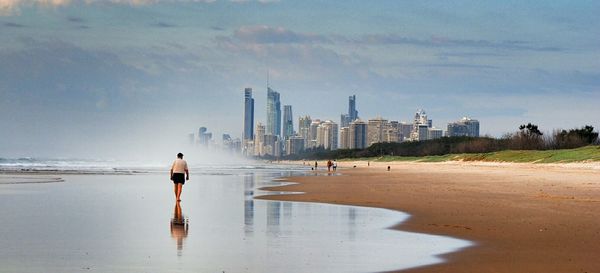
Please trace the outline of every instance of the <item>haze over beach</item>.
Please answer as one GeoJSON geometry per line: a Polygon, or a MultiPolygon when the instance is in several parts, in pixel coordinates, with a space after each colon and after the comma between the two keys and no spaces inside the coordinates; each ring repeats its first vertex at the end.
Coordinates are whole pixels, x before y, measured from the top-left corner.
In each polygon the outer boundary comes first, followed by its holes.
{"type": "Polygon", "coordinates": [[[481,121],[481,135],[499,136],[516,130],[519,124],[533,122],[548,132],[557,128],[567,129],[588,124],[598,128],[596,101],[600,101],[598,19],[599,5],[593,1],[514,2],[484,3],[476,1],[441,2],[363,1],[77,1],[4,0],[0,2],[0,109],[0,151],[4,157],[43,156],[89,157],[100,156],[111,158],[148,151],[147,146],[168,147],[173,143],[185,143],[187,134],[204,125],[218,136],[223,132],[241,138],[243,109],[243,89],[250,86],[254,89],[256,121],[265,121],[267,70],[273,88],[282,94],[282,103],[293,105],[295,117],[306,114],[336,121],[347,108],[347,96],[356,94],[361,118],[381,117],[410,122],[416,109],[424,108],[440,127],[467,115],[481,121]]]}

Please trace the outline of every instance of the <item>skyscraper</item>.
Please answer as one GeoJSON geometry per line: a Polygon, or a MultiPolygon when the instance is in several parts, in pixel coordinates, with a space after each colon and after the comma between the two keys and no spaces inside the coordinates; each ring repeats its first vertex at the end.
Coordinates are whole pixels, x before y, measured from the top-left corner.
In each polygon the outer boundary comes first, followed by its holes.
{"type": "Polygon", "coordinates": [[[368,121],[367,140],[367,147],[368,147],[375,143],[385,142],[385,132],[389,125],[388,124],[388,120],[386,120],[380,117],[376,118],[368,121]]]}
{"type": "Polygon", "coordinates": [[[269,87],[267,87],[267,119],[266,134],[277,136],[281,136],[281,113],[280,94],[269,87]]]}
{"type": "Polygon", "coordinates": [[[341,127],[348,127],[350,123],[359,118],[358,116],[358,112],[356,109],[356,95],[351,95],[353,96],[349,96],[348,113],[349,114],[342,114],[341,117],[341,124],[340,122],[341,127]]]}
{"type": "Polygon", "coordinates": [[[348,114],[348,118],[350,119],[350,123],[358,118],[358,112],[356,109],[356,96],[354,95],[350,96],[349,97],[349,103],[348,114]]]}
{"type": "Polygon", "coordinates": [[[212,137],[212,133],[208,132],[206,127],[200,127],[198,131],[198,144],[202,145],[207,146],[211,143],[212,137]]]}
{"type": "Polygon", "coordinates": [[[244,93],[245,97],[244,106],[244,123],[243,140],[245,141],[253,139],[254,131],[254,100],[252,97],[252,88],[245,88],[244,93]]]}
{"type": "Polygon", "coordinates": [[[285,139],[287,139],[294,135],[293,117],[292,114],[292,106],[290,105],[284,105],[283,129],[283,135],[285,139]]]}
{"type": "Polygon", "coordinates": [[[341,114],[340,121],[341,126],[344,127],[348,127],[350,122],[349,118],[347,114],[341,114]]]}
{"type": "Polygon", "coordinates": [[[356,120],[351,122],[349,128],[349,141],[348,139],[350,149],[363,149],[367,147],[367,130],[368,124],[360,120],[356,120]]]}

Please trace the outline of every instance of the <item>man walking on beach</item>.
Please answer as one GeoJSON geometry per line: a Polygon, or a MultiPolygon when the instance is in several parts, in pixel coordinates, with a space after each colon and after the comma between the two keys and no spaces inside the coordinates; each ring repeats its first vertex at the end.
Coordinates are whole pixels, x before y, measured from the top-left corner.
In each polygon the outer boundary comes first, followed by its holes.
{"type": "Polygon", "coordinates": [[[174,190],[176,199],[178,202],[181,201],[180,196],[182,191],[182,187],[185,183],[186,180],[189,180],[189,173],[187,163],[183,158],[183,153],[177,153],[177,159],[173,163],[170,172],[170,177],[174,184],[174,190]]]}

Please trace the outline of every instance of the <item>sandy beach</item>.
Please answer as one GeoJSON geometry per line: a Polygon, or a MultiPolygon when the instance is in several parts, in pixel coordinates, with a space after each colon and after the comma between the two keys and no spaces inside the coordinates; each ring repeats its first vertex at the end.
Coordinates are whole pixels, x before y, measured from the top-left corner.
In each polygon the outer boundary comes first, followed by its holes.
{"type": "MultiPolygon", "coordinates": [[[[596,163],[562,165],[459,162],[437,163],[389,163],[365,162],[340,162],[336,176],[308,176],[287,178],[291,181],[299,183],[276,188],[278,190],[306,192],[301,195],[283,195],[260,197],[268,199],[331,203],[386,208],[403,211],[413,215],[409,220],[393,227],[394,229],[450,236],[473,241],[477,245],[445,256],[446,263],[402,271],[403,272],[493,272],[497,273],[534,272],[600,272],[600,165],[596,163]]],[[[319,166],[325,166],[325,162],[319,162],[319,166]]]]}

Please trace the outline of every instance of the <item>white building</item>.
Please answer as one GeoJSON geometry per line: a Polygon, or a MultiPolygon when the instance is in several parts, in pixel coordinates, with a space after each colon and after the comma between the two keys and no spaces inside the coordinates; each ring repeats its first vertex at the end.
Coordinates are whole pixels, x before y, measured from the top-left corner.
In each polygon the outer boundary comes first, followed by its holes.
{"type": "Polygon", "coordinates": [[[327,121],[321,123],[317,128],[317,136],[316,143],[317,147],[322,147],[327,150],[336,150],[338,147],[338,124],[330,120],[325,120],[327,121]]]}

